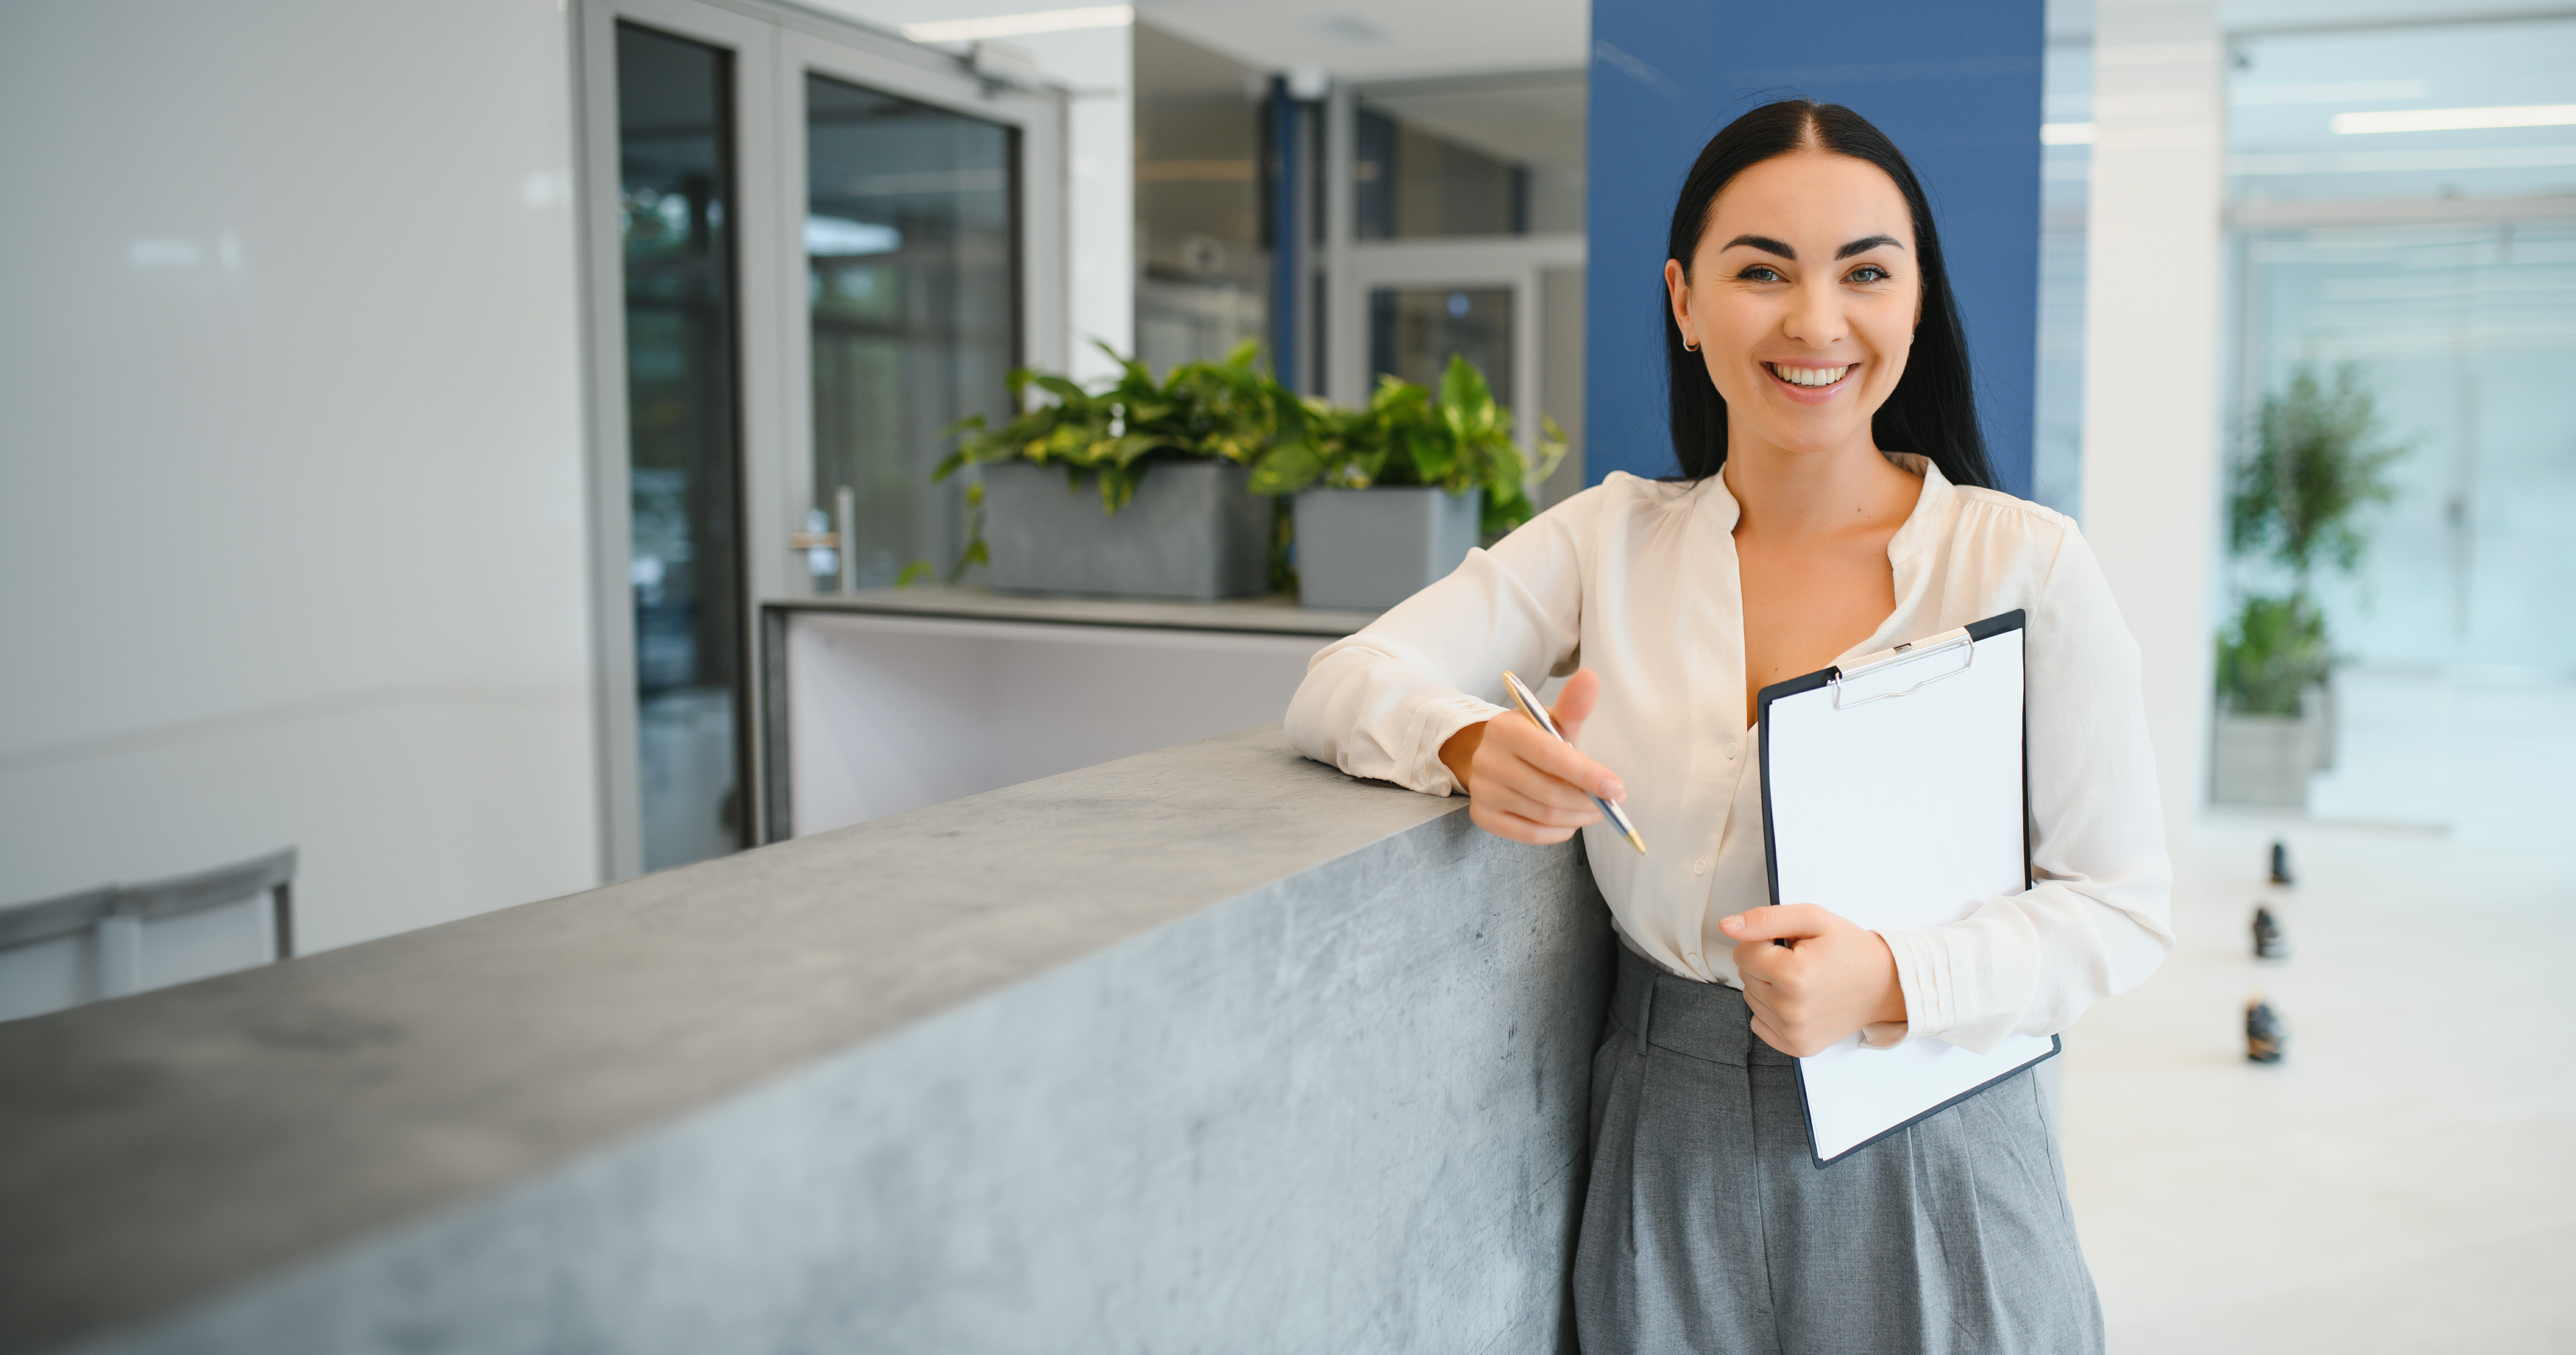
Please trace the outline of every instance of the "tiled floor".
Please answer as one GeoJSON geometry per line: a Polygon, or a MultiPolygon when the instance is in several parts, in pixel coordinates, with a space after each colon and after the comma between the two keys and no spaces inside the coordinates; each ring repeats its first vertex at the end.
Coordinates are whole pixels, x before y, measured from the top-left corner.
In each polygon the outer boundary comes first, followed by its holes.
{"type": "Polygon", "coordinates": [[[2117,1354],[2259,1352],[2576,1352],[2576,764],[2552,754],[2576,732],[2576,691],[2414,692],[2414,725],[2402,683],[2353,703],[2342,784],[2319,790],[2345,823],[2214,815],[2195,826],[2176,889],[2177,953],[2147,986],[2097,1008],[2068,1036],[2064,1118],[2071,1191],[2117,1354]],[[2243,1060],[2242,1003],[2254,989],[2268,994],[2291,1028],[2286,1062],[2267,1068],[2243,1060]],[[2250,908],[2272,895],[2295,954],[2280,964],[2250,959],[2250,908]],[[2300,879],[2293,891],[2265,889],[2265,849],[2276,834],[2289,840],[2300,879]],[[2430,725],[2449,730],[2409,751],[2390,742],[2430,725]]]}

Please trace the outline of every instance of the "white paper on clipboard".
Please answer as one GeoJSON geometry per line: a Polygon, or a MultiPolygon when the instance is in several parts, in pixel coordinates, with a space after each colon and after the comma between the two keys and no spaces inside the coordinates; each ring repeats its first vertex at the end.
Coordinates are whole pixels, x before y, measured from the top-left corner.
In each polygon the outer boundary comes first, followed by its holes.
{"type": "MultiPolygon", "coordinates": [[[[1905,648],[1765,688],[1759,695],[1763,788],[1773,903],[1816,903],[1868,929],[1919,929],[1958,921],[1986,898],[2028,888],[2024,613],[2017,610],[1905,648]]],[[[1924,1037],[1887,1049],[1866,1049],[1854,1036],[1824,1053],[1798,1061],[1813,1158],[1820,1168],[2057,1052],[2057,1039],[2015,1035],[1983,1054],[1924,1037]]]]}

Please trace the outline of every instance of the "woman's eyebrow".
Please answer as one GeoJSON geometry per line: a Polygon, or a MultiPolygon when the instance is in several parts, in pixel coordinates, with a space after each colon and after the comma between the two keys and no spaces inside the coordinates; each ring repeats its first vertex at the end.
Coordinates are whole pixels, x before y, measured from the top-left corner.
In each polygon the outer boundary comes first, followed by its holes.
{"type": "Polygon", "coordinates": [[[1882,246],[1894,246],[1902,249],[1902,243],[1893,236],[1886,234],[1879,234],[1850,242],[1840,247],[1835,256],[1837,260],[1845,259],[1874,248],[1882,246]]]}
{"type": "Polygon", "coordinates": [[[1773,238],[1747,234],[1738,236],[1728,242],[1724,249],[1731,249],[1741,246],[1750,246],[1792,261],[1796,259],[1794,248],[1773,238]]]}

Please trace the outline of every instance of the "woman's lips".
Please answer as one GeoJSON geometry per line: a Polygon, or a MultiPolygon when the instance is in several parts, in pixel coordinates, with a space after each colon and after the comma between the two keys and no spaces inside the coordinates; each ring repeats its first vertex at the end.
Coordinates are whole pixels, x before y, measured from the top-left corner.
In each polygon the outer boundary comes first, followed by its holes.
{"type": "Polygon", "coordinates": [[[1820,404],[1832,398],[1859,364],[1828,366],[1793,365],[1767,362],[1762,364],[1776,386],[1792,399],[1804,404],[1820,404]]]}

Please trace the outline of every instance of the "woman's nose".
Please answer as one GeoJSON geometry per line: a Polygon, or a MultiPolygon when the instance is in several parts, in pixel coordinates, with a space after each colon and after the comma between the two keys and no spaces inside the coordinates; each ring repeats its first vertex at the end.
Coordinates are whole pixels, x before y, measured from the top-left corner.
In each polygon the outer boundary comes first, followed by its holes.
{"type": "Polygon", "coordinates": [[[1844,326],[1840,298],[1832,287],[1805,286],[1797,289],[1789,312],[1784,321],[1785,336],[1813,348],[1825,348],[1843,337],[1844,326]]]}

